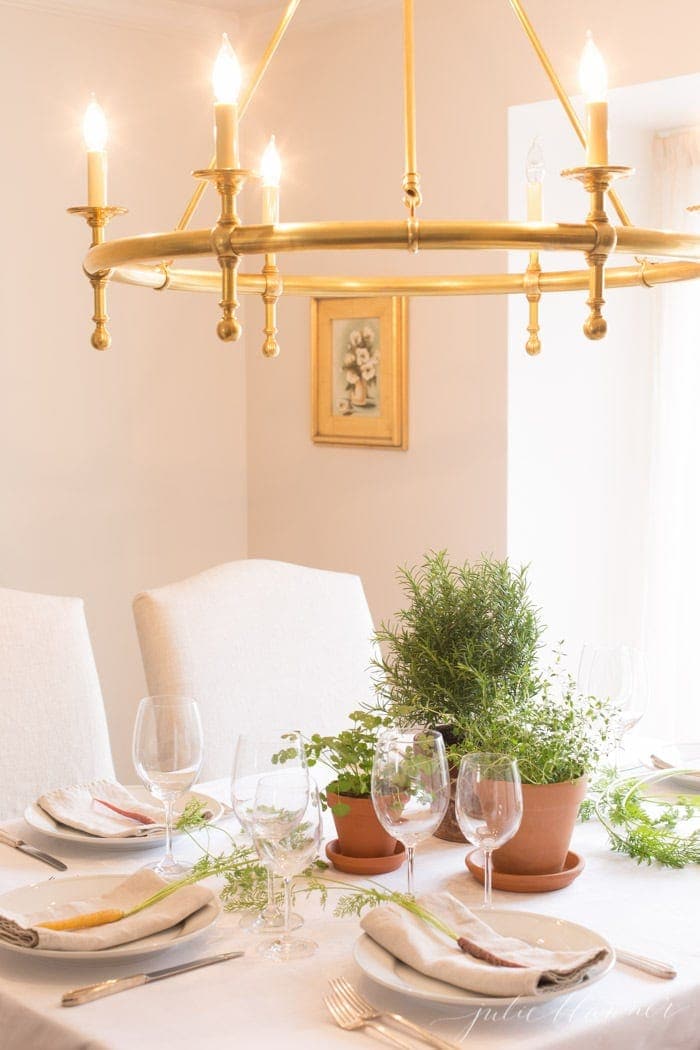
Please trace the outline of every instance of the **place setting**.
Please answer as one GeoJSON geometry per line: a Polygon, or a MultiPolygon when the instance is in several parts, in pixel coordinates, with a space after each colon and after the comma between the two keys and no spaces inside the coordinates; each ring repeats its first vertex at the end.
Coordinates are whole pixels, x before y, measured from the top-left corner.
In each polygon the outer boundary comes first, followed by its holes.
{"type": "MultiPolygon", "coordinates": [[[[146,697],[139,706],[133,737],[133,761],[144,788],[131,790],[113,781],[103,780],[49,791],[25,810],[25,821],[34,829],[54,839],[91,850],[161,849],[160,859],[130,874],[74,874],[18,888],[0,896],[0,947],[32,957],[66,961],[109,961],[151,954],[179,946],[210,929],[220,917],[223,908],[217,893],[198,882],[179,884],[193,870],[175,859],[172,848],[176,820],[189,809],[197,812],[199,824],[213,827],[223,814],[223,805],[207,795],[191,791],[202,763],[202,730],[199,704],[185,696],[146,697]]],[[[57,859],[39,855],[48,863],[57,859]]]]}

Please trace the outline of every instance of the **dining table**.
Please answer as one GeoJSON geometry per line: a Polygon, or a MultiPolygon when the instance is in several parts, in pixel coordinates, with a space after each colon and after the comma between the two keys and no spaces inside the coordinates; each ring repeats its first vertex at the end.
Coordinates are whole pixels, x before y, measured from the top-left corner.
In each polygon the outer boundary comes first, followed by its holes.
{"type": "MultiPolygon", "coordinates": [[[[0,1050],[189,1050],[211,1048],[283,1047],[287,1050],[328,1050],[381,1044],[381,1037],[367,1029],[348,1032],[336,1026],[323,1004],[331,977],[344,977],[381,1010],[397,1012],[456,1045],[481,1050],[694,1050],[700,1049],[700,881],[696,865],[677,870],[641,864],[611,849],[605,830],[594,820],[577,825],[572,847],[585,858],[585,869],[570,886],[551,893],[525,894],[494,890],[494,907],[525,910],[581,924],[596,931],[616,947],[666,962],[678,970],[675,980],[662,980],[618,962],[600,981],[540,1003],[444,1005],[380,985],[366,976],[353,959],[353,948],[361,933],[357,917],[334,916],[335,889],[324,907],[317,894],[297,895],[295,908],[304,917],[304,934],[318,943],[314,956],[286,963],[263,959],[256,949],[265,936],[245,930],[239,912],[224,912],[217,923],[187,943],[144,958],[74,960],[36,957],[0,946],[0,1050]],[[75,987],[237,949],[244,956],[72,1008],[61,1006],[62,993],[75,987]]],[[[416,892],[449,891],[470,907],[481,905],[483,888],[465,868],[466,845],[432,838],[418,847],[416,857],[416,892]]],[[[65,876],[129,873],[153,861],[153,851],[117,852],[54,840],[17,819],[2,826],[9,832],[61,858],[68,866],[65,876]]],[[[14,849],[0,844],[0,893],[62,875],[14,849]]],[[[227,802],[229,784],[224,780],[198,785],[196,789],[227,802]]],[[[200,855],[196,844],[183,836],[176,838],[177,854],[191,862],[200,855]]],[[[390,889],[405,889],[405,869],[380,877],[390,889]]],[[[211,834],[209,848],[214,852],[226,849],[227,837],[219,829],[211,834]]],[[[228,815],[223,822],[231,833],[237,832],[235,817],[228,815]]],[[[352,885],[363,879],[334,872],[334,876],[352,885]]]]}

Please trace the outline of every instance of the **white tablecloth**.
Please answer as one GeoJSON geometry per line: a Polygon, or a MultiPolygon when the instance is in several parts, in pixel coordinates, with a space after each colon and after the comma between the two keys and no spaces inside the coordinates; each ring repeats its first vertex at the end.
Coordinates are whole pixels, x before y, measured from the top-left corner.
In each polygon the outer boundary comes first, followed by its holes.
{"type": "MultiPolygon", "coordinates": [[[[238,915],[225,915],[214,929],[187,945],[133,962],[58,962],[19,955],[0,948],[0,1049],[11,1050],[186,1050],[214,1047],[352,1048],[368,1037],[336,1028],[321,1001],[330,976],[343,975],[359,985],[364,994],[379,1006],[397,1011],[474,1050],[698,1050],[700,1046],[700,881],[696,867],[678,871],[637,865],[628,858],[610,852],[601,828],[594,823],[577,828],[574,845],[587,859],[586,870],[572,886],[556,893],[536,895],[495,893],[495,904],[555,915],[595,928],[615,945],[672,963],[680,971],[677,979],[668,983],[618,965],[598,984],[534,1008],[442,1007],[386,990],[363,976],[350,955],[359,931],[356,919],[338,920],[315,901],[297,901],[305,917],[304,933],[320,944],[315,957],[288,964],[271,963],[255,955],[260,937],[240,931],[238,915]],[[62,991],[104,978],[158,968],[235,948],[244,948],[245,957],[71,1009],[60,1007],[62,991]]],[[[465,847],[431,840],[418,850],[416,865],[417,888],[448,889],[469,903],[479,903],[482,890],[464,868],[465,847]]],[[[127,872],[155,859],[153,851],[118,854],[69,846],[41,836],[18,820],[7,827],[67,861],[69,874],[127,872]]],[[[50,869],[5,846],[0,846],[0,892],[51,877],[50,869]]],[[[403,889],[405,872],[401,870],[381,880],[403,889]]],[[[193,857],[197,850],[179,840],[178,850],[193,857]]],[[[224,784],[201,787],[223,798],[224,784]]]]}

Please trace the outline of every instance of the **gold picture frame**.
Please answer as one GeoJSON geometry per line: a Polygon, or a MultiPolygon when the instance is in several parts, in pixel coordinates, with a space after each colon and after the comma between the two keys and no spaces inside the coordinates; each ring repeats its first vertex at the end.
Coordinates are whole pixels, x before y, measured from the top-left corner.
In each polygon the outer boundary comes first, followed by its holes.
{"type": "Polygon", "coordinates": [[[380,447],[405,450],[408,446],[407,361],[407,298],[400,296],[366,298],[311,299],[312,352],[311,357],[312,439],[315,443],[380,447]]]}

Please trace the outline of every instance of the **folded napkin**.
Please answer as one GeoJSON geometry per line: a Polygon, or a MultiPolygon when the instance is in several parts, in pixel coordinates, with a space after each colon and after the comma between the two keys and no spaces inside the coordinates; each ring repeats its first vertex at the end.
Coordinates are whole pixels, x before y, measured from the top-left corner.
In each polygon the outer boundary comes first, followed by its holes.
{"type": "Polygon", "coordinates": [[[38,798],[38,805],[59,823],[95,836],[107,838],[141,836],[155,833],[162,834],[164,813],[162,808],[137,800],[123,785],[104,779],[50,791],[38,798]],[[125,816],[115,810],[121,810],[134,816],[125,816]],[[108,806],[97,800],[108,802],[108,806]]]}
{"type": "Polygon", "coordinates": [[[449,893],[426,895],[417,901],[461,936],[465,951],[432,926],[393,902],[370,910],[361,921],[361,926],[369,936],[397,958],[423,974],[476,993],[502,997],[539,995],[552,985],[573,986],[584,980],[589,970],[609,954],[607,950],[595,948],[587,951],[552,951],[530,945],[519,939],[498,934],[449,893]]]}
{"type": "Polygon", "coordinates": [[[37,924],[67,919],[74,916],[114,909],[126,911],[147,899],[168,884],[150,869],[142,869],[102,896],[52,906],[39,913],[25,914],[6,912],[0,915],[0,939],[20,947],[72,951],[95,951],[131,942],[168,929],[188,918],[214,899],[212,891],[199,884],[182,887],[163,900],[127,918],[82,930],[62,931],[40,928],[37,924]]]}

